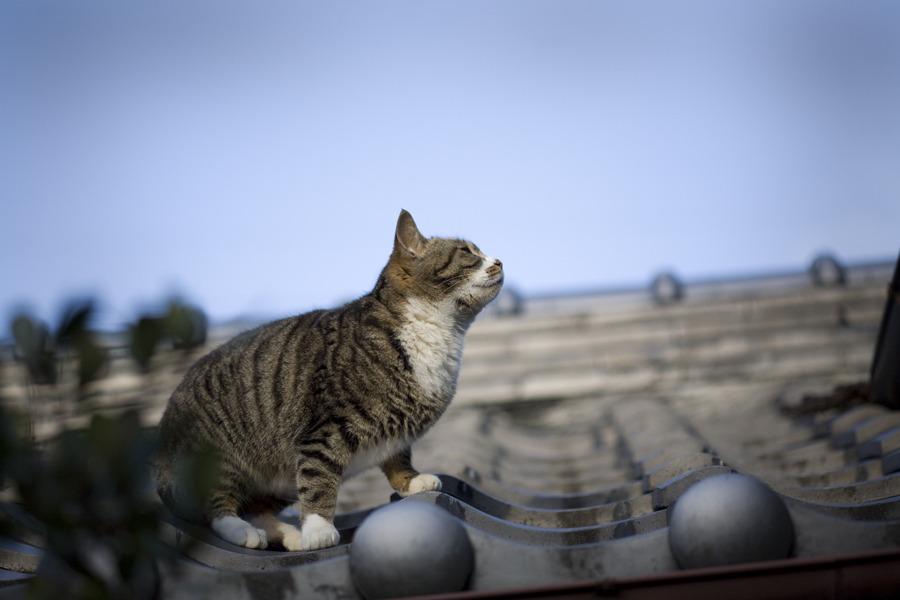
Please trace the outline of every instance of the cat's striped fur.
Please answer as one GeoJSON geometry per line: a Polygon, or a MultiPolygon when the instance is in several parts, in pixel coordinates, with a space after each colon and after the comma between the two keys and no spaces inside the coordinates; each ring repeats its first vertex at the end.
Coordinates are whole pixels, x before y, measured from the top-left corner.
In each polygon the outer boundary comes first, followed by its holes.
{"type": "Polygon", "coordinates": [[[189,371],[171,398],[159,427],[160,447],[155,470],[159,494],[176,515],[209,524],[224,540],[257,549],[273,541],[290,550],[323,548],[339,542],[332,520],[341,477],[377,464],[400,495],[440,488],[440,481],[433,475],[420,474],[412,468],[409,445],[439,419],[454,396],[465,332],[481,308],[496,296],[503,282],[502,264],[465,240],[423,237],[405,210],[398,219],[393,251],[372,292],[335,310],[321,310],[270,323],[240,335],[199,360],[189,371]],[[190,458],[211,449],[220,460],[221,470],[212,494],[202,499],[197,510],[189,510],[179,483],[190,458]],[[276,519],[281,508],[298,501],[302,517],[301,530],[276,519]]]}

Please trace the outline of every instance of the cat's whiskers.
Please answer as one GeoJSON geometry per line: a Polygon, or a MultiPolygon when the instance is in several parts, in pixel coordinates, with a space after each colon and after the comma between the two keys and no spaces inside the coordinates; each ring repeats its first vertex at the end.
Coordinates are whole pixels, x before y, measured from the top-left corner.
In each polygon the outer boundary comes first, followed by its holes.
{"type": "Polygon", "coordinates": [[[456,288],[466,282],[469,277],[471,272],[476,271],[474,268],[464,269],[464,272],[453,277],[448,278],[440,282],[448,291],[456,288]]]}

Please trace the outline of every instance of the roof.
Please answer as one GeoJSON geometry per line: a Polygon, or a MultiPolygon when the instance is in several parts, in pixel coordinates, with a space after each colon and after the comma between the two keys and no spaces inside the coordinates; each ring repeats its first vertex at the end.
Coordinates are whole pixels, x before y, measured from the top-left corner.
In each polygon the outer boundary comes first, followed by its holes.
{"type": "MultiPolygon", "coordinates": [[[[703,598],[750,588],[756,598],[803,592],[808,595],[900,591],[900,415],[881,406],[855,403],[832,393],[866,381],[885,300],[890,264],[849,268],[843,285],[813,285],[806,274],[688,286],[681,301],[658,303],[645,294],[599,294],[526,300],[517,314],[486,314],[469,330],[456,400],[442,420],[412,449],[418,469],[441,474],[443,489],[399,502],[424,502],[446,509],[463,525],[475,555],[471,573],[459,597],[595,596],[654,597],[679,591],[703,598]],[[672,541],[673,507],[694,485],[726,473],[738,473],[762,482],[785,506],[794,535],[784,558],[703,568],[682,568],[672,541]]],[[[162,571],[163,598],[251,598],[265,592],[334,598],[359,598],[350,568],[354,534],[372,513],[390,501],[391,490],[381,473],[372,470],[346,482],[340,491],[336,523],[343,539],[338,547],[303,553],[239,549],[169,516],[160,535],[173,544],[193,538],[185,560],[162,571]]],[[[0,561],[8,579],[33,573],[41,552],[26,540],[2,539],[0,561]]],[[[139,377],[126,373],[105,383],[103,398],[132,398],[139,377]]],[[[766,518],[736,505],[715,509],[726,522],[758,527],[766,518]]],[[[155,381],[147,418],[152,423],[177,377],[155,381]]],[[[405,533],[401,529],[392,543],[402,545],[405,533]]]]}

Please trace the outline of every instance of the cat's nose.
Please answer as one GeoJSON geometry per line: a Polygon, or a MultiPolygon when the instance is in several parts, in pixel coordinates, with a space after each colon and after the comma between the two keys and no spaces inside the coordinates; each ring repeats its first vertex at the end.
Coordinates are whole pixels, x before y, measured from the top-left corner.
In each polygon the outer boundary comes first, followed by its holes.
{"type": "Polygon", "coordinates": [[[502,263],[499,259],[495,259],[494,261],[494,265],[502,269],[502,263]]]}

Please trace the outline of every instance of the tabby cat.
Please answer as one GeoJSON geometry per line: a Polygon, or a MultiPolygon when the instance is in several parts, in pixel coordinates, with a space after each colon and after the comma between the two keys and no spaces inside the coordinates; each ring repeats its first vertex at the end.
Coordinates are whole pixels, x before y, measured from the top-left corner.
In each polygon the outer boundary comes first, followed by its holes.
{"type": "Polygon", "coordinates": [[[159,425],[160,446],[156,462],[156,484],[161,497],[175,515],[208,525],[227,542],[250,548],[263,548],[274,542],[289,550],[320,549],[338,544],[339,535],[332,522],[341,478],[377,464],[400,496],[441,488],[435,475],[418,473],[411,465],[410,444],[434,424],[454,397],[465,332],[479,311],[498,294],[504,278],[501,261],[486,256],[472,243],[457,239],[423,237],[409,212],[402,211],[397,222],[393,251],[372,292],[335,310],[320,310],[277,321],[239,335],[194,363],[174,392],[159,425]],[[190,510],[185,481],[191,459],[211,449],[221,465],[211,491],[190,510]],[[277,517],[283,508],[298,501],[302,519],[299,529],[277,517]]]}

